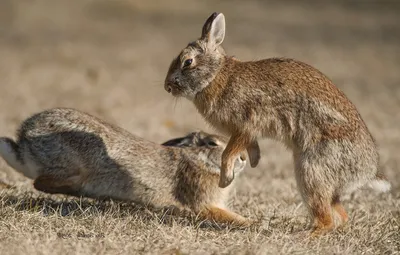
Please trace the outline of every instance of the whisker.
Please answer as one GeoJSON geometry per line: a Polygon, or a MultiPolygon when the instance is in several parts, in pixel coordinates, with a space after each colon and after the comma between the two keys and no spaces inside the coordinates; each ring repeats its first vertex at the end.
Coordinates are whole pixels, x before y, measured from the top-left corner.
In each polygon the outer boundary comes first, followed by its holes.
{"type": "Polygon", "coordinates": [[[173,110],[175,113],[176,108],[179,98],[177,97],[176,96],[174,100],[174,105],[173,110]]]}
{"type": "Polygon", "coordinates": [[[153,86],[165,86],[162,84],[164,84],[162,80],[153,81],[155,80],[151,81],[150,81],[149,85],[150,84],[153,86]]]}

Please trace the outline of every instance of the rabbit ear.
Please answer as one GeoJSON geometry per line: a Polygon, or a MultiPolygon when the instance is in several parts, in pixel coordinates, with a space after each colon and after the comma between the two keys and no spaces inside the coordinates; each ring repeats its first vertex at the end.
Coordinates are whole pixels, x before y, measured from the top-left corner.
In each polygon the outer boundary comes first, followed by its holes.
{"type": "Polygon", "coordinates": [[[225,18],[223,14],[214,12],[206,21],[204,25],[203,26],[201,39],[205,40],[208,44],[210,44],[214,47],[218,46],[223,42],[225,34],[225,18]]]}
{"type": "Polygon", "coordinates": [[[167,141],[162,144],[163,146],[176,147],[190,147],[194,145],[194,138],[191,136],[187,136],[185,137],[178,138],[172,139],[167,141]]]}

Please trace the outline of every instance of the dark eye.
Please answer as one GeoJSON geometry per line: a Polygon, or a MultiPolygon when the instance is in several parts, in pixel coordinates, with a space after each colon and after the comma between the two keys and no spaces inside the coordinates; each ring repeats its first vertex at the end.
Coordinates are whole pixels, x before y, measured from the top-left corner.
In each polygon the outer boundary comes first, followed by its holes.
{"type": "Polygon", "coordinates": [[[183,68],[188,67],[191,65],[193,60],[191,59],[186,59],[184,62],[183,68]]]}
{"type": "Polygon", "coordinates": [[[218,146],[217,143],[216,143],[213,141],[209,141],[207,144],[210,146],[218,146]]]}

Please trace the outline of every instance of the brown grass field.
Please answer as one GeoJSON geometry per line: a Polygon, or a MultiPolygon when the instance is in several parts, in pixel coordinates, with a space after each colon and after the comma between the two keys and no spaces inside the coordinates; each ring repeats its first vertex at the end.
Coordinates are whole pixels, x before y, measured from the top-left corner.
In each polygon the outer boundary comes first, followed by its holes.
{"type": "Polygon", "coordinates": [[[233,229],[204,222],[189,217],[174,217],[165,212],[155,212],[137,205],[60,196],[51,196],[35,191],[31,181],[17,173],[0,159],[0,181],[13,186],[8,189],[5,184],[0,191],[0,254],[289,254],[400,254],[400,3],[394,1],[307,1],[208,1],[70,0],[0,0],[0,136],[13,136],[19,123],[31,114],[49,108],[59,106],[72,107],[94,114],[149,140],[161,142],[196,129],[210,130],[190,102],[184,99],[176,101],[163,90],[163,81],[170,61],[189,41],[198,37],[204,21],[212,11],[224,12],[227,22],[227,33],[224,44],[228,53],[244,60],[258,59],[275,56],[293,57],[313,65],[328,75],[348,96],[357,106],[380,147],[381,168],[392,183],[392,191],[386,194],[378,194],[366,188],[349,195],[344,204],[350,215],[350,223],[327,235],[312,239],[307,235],[307,215],[296,187],[290,153],[279,143],[269,140],[261,141],[262,157],[260,165],[254,169],[248,167],[239,180],[231,202],[233,210],[247,217],[259,220],[259,224],[249,229],[233,229]]]}

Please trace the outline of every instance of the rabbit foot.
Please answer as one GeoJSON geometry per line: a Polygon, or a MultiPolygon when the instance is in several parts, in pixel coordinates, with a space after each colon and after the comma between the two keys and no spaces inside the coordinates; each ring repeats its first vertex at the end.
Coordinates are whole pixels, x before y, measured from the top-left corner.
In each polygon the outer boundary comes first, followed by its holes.
{"type": "Polygon", "coordinates": [[[221,188],[225,188],[229,186],[233,181],[235,177],[234,171],[228,169],[227,171],[224,171],[224,169],[222,169],[221,174],[219,181],[219,187],[221,188]],[[224,173],[226,174],[223,174],[224,173]]]}

